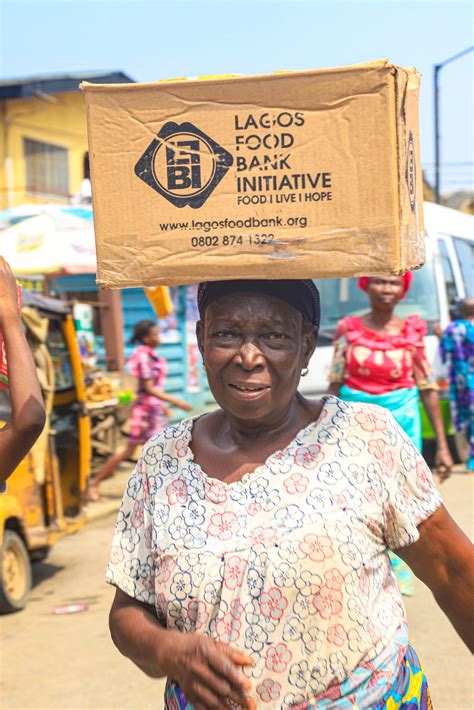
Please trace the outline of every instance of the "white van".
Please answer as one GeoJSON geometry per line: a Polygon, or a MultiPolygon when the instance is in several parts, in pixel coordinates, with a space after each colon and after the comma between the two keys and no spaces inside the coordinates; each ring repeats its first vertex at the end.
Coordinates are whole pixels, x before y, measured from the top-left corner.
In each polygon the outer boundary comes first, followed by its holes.
{"type": "MultiPolygon", "coordinates": [[[[428,333],[425,340],[427,355],[439,380],[445,380],[447,372],[440,362],[438,347],[439,343],[434,326],[439,325],[443,328],[447,325],[459,299],[474,295],[474,217],[433,203],[424,202],[424,213],[426,236],[426,261],[424,266],[415,272],[412,286],[407,296],[397,307],[397,314],[404,317],[415,313],[428,322],[428,333]]],[[[322,395],[328,388],[327,376],[333,353],[332,341],[337,323],[342,318],[348,315],[357,315],[368,311],[368,297],[357,287],[357,279],[340,278],[336,279],[319,279],[317,283],[321,296],[321,322],[318,346],[311,362],[308,376],[301,380],[300,391],[311,396],[322,395]]],[[[447,399],[447,392],[443,391],[442,396],[447,399]]],[[[446,404],[443,408],[447,412],[446,404]]]]}

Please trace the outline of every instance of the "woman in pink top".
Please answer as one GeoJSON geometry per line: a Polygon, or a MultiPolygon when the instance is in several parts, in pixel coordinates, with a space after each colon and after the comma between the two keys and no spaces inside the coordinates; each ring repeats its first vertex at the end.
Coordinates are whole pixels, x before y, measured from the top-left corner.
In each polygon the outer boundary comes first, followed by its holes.
{"type": "Polygon", "coordinates": [[[126,448],[109,458],[90,481],[89,498],[94,501],[99,499],[99,494],[97,488],[99,482],[111,476],[113,472],[121,462],[128,459],[132,454],[137,445],[142,445],[152,436],[166,426],[169,411],[164,402],[174,405],[188,412],[193,408],[185,402],[165,393],[163,389],[167,368],[166,360],[158,356],[154,350],[160,345],[158,326],[151,320],[142,320],[135,325],[130,344],[138,344],[127,363],[130,373],[136,377],[138,382],[137,397],[132,410],[129,440],[126,448]]]}
{"type": "Polygon", "coordinates": [[[347,317],[341,320],[336,328],[334,357],[330,373],[330,393],[340,397],[344,400],[377,404],[390,410],[395,419],[420,451],[422,446],[419,407],[420,396],[436,435],[437,442],[436,463],[442,477],[448,476],[453,463],[449,451],[440,414],[437,385],[426,357],[423,340],[428,325],[416,315],[403,319],[394,314],[394,309],[410,288],[413,273],[409,272],[400,277],[359,278],[359,286],[370,298],[371,311],[361,316],[347,317]]]}

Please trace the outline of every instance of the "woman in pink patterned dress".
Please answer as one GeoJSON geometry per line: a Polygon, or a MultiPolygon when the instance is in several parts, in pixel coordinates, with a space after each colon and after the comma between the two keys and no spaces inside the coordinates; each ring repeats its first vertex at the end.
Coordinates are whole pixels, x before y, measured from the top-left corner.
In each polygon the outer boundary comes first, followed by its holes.
{"type": "MultiPolygon", "coordinates": [[[[167,676],[165,710],[253,709],[366,708],[373,710],[430,710],[426,677],[410,643],[404,606],[386,551],[395,548],[426,583],[462,637],[474,648],[471,596],[472,546],[445,510],[425,462],[388,411],[376,406],[345,402],[331,395],[315,402],[302,397],[296,389],[315,348],[320,317],[318,291],[312,281],[232,281],[199,285],[198,341],[211,390],[219,406],[215,411],[168,427],[148,441],[129,482],[119,511],[106,580],[117,588],[109,620],[112,637],[119,650],[152,678],[167,676]]],[[[163,707],[155,696],[150,705],[163,707]]]]}
{"type": "Polygon", "coordinates": [[[127,362],[129,372],[137,378],[138,386],[137,398],[133,406],[130,422],[130,432],[127,447],[109,458],[90,481],[89,496],[90,500],[99,500],[99,494],[97,489],[99,482],[111,476],[113,472],[121,462],[128,459],[138,445],[142,445],[152,436],[166,426],[169,412],[165,402],[187,411],[192,409],[190,405],[185,402],[165,393],[163,389],[167,368],[166,360],[156,354],[155,350],[160,344],[159,332],[157,324],[151,320],[142,320],[135,325],[130,344],[138,344],[127,362]]]}
{"type": "Polygon", "coordinates": [[[409,271],[402,276],[359,277],[359,287],[368,295],[371,310],[363,315],[343,318],[337,326],[334,342],[335,350],[332,366],[329,374],[330,384],[329,392],[347,401],[375,404],[389,409],[397,422],[409,436],[418,450],[422,450],[421,421],[418,404],[421,399],[436,435],[436,464],[442,478],[447,477],[453,464],[446,438],[440,411],[437,385],[426,356],[424,345],[427,323],[414,314],[404,320],[396,315],[395,308],[410,289],[413,273],[409,271]]]}

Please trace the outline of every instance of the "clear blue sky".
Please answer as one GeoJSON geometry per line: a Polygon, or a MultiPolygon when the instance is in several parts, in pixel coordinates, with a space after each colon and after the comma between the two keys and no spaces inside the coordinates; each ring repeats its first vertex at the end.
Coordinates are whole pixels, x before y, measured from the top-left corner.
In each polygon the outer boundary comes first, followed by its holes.
{"type": "MultiPolygon", "coordinates": [[[[5,78],[74,71],[121,69],[138,81],[217,73],[260,73],[283,69],[306,69],[344,65],[386,57],[397,64],[417,67],[423,74],[421,111],[422,161],[430,177],[433,159],[433,113],[432,66],[474,44],[472,4],[467,1],[391,2],[380,0],[374,2],[300,1],[254,0],[250,2],[191,0],[170,2],[134,0],[109,1],[59,0],[48,2],[41,0],[3,0],[0,4],[0,77],[5,78]]],[[[474,52],[443,68],[441,75],[441,118],[443,177],[442,187],[445,192],[472,185],[474,52]]]]}

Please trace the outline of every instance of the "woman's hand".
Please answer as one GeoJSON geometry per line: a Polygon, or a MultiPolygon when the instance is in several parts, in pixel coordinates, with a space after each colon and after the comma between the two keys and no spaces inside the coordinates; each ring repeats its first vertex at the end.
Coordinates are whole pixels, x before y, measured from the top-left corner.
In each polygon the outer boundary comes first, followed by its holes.
{"type": "Polygon", "coordinates": [[[453,462],[447,442],[440,408],[438,391],[430,389],[421,389],[419,393],[430,422],[436,437],[436,441],[437,445],[435,459],[435,466],[441,482],[448,478],[451,472],[453,466],[453,462]]]}
{"type": "Polygon", "coordinates": [[[435,466],[440,479],[442,481],[446,480],[450,476],[452,467],[453,467],[454,463],[449,450],[447,446],[442,445],[437,447],[436,451],[435,460],[435,466]]]}
{"type": "Polygon", "coordinates": [[[254,660],[236,649],[205,636],[196,634],[181,634],[179,642],[174,651],[169,676],[179,685],[188,701],[198,710],[222,709],[229,705],[229,699],[245,710],[256,710],[256,702],[245,693],[251,689],[251,683],[242,673],[242,666],[253,666],[254,660]]]}
{"type": "Polygon", "coordinates": [[[162,406],[163,412],[166,418],[169,420],[172,418],[172,412],[170,408],[163,404],[162,406]]]}
{"type": "Polygon", "coordinates": [[[167,677],[179,684],[188,701],[198,710],[221,710],[229,705],[229,699],[245,710],[256,710],[256,701],[246,695],[252,685],[242,672],[242,667],[253,665],[253,659],[236,649],[202,635],[164,628],[157,619],[155,608],[126,595],[123,591],[117,588],[111,610],[109,623],[113,641],[122,654],[128,657],[145,673],[153,678],[167,677]]]}
{"type": "Polygon", "coordinates": [[[9,265],[1,255],[0,258],[0,323],[4,322],[12,316],[18,318],[20,317],[18,306],[18,301],[16,281],[9,265]]]}

